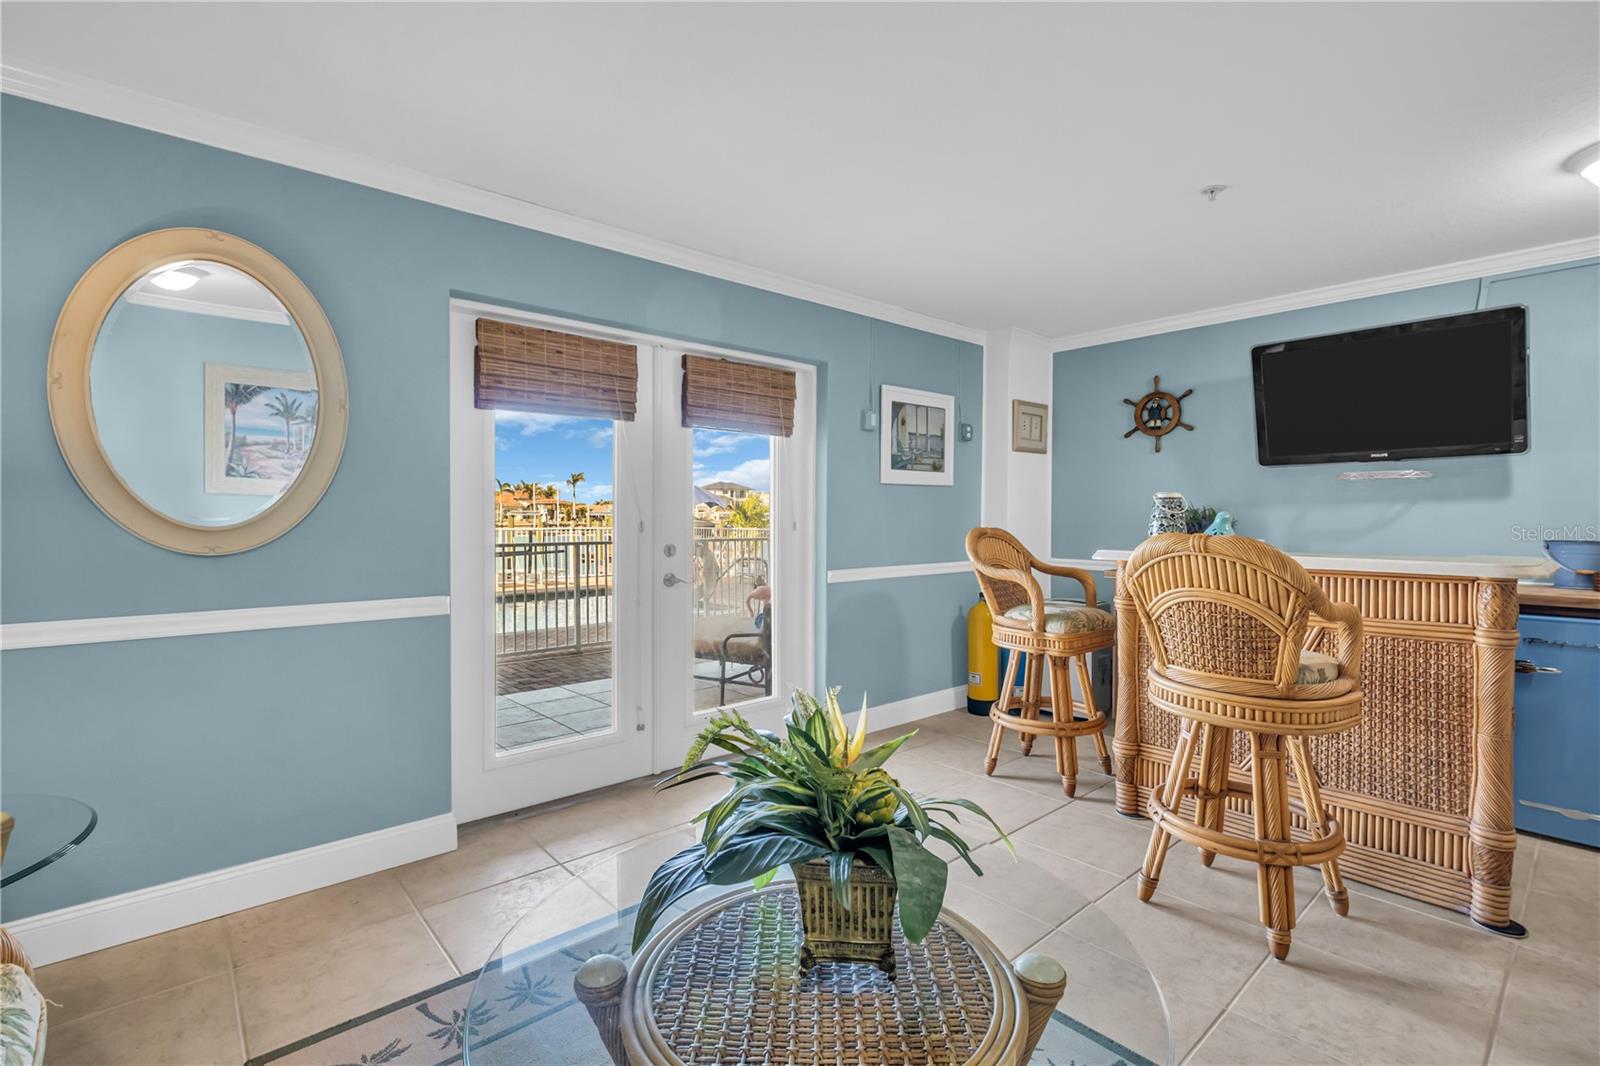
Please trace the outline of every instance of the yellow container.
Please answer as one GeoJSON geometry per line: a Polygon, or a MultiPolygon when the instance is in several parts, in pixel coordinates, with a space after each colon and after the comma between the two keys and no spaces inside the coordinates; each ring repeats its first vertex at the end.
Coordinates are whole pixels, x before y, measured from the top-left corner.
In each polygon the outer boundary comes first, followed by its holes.
{"type": "Polygon", "coordinates": [[[1000,650],[992,641],[993,622],[991,612],[982,596],[967,612],[968,664],[968,711],[974,714],[987,715],[993,702],[1000,696],[1000,650]]]}

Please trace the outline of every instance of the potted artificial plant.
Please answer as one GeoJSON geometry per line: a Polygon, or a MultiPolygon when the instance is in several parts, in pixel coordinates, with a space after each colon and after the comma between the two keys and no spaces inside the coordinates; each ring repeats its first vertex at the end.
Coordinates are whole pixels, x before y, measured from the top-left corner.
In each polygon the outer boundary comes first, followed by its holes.
{"type": "Polygon", "coordinates": [[[865,701],[853,735],[848,732],[834,689],[822,701],[797,690],[783,736],[756,728],[735,711],[720,711],[691,745],[682,769],[656,786],[665,789],[711,776],[725,776],[733,782],[730,791],[695,819],[703,823],[701,842],[666,860],[651,877],[637,912],[633,947],[639,949],[662,911],[680,896],[707,884],[767,883],[787,863],[796,877],[805,938],[801,953],[802,972],[818,961],[869,961],[893,975],[892,923],[897,895],[900,925],[908,941],[921,942],[937,919],[945,893],[948,866],[927,847],[932,840],[943,841],[980,876],[967,843],[939,818],[959,821],[957,807],[994,822],[976,803],[962,799],[918,799],[899,784],[882,766],[913,732],[864,751],[867,715],[865,701]],[[701,758],[714,747],[729,757],[701,758]]]}

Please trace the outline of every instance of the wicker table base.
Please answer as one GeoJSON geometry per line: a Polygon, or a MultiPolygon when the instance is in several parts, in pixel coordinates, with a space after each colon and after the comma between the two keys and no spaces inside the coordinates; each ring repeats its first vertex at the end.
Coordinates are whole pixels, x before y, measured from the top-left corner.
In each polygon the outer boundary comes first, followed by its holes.
{"type": "Polygon", "coordinates": [[[636,961],[623,984],[617,960],[605,955],[590,960],[578,974],[578,989],[618,1066],[776,1062],[848,1062],[883,1066],[939,1063],[996,1066],[1026,1062],[1065,987],[1060,966],[1042,957],[1026,957],[1015,970],[985,936],[947,911],[920,945],[910,945],[895,927],[896,976],[892,979],[871,965],[823,963],[800,975],[801,928],[797,895],[791,884],[723,896],[682,917],[653,939],[636,961]]]}

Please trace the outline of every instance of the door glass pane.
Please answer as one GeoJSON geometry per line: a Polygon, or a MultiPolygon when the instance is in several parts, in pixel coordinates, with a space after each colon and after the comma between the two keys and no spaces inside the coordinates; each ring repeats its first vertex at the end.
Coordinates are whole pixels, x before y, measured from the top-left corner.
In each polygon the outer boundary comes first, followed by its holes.
{"type": "Polygon", "coordinates": [[[495,412],[495,586],[494,597],[497,754],[614,730],[613,679],[614,563],[613,543],[614,427],[612,421],[513,411],[495,412]]]}
{"type": "Polygon", "coordinates": [[[772,437],[696,428],[693,435],[693,662],[696,711],[770,695],[772,691],[773,556],[770,518],[774,503],[771,493],[772,437]]]}

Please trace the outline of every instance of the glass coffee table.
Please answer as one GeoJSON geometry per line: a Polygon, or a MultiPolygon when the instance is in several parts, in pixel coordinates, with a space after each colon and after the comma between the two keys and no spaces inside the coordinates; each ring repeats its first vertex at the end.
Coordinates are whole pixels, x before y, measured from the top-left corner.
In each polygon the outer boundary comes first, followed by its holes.
{"type": "Polygon", "coordinates": [[[93,808],[79,800],[59,795],[18,793],[0,797],[0,810],[14,819],[5,847],[3,863],[0,867],[0,887],[9,886],[44,869],[64,857],[87,838],[97,826],[98,816],[93,808]]]}
{"type": "MultiPolygon", "coordinates": [[[[577,998],[574,983],[580,967],[595,955],[613,955],[629,964],[635,906],[651,873],[664,858],[686,845],[683,836],[642,840],[578,867],[581,877],[618,909],[570,931],[551,936],[548,917],[535,908],[508,931],[477,976],[464,1012],[464,1059],[469,1066],[540,1063],[604,1066],[614,1058],[602,1040],[591,1010],[577,998]]],[[[1018,885],[1048,892],[1048,902],[1036,909],[1061,922],[1043,941],[1020,951],[1036,951],[1055,957],[1067,971],[1067,986],[1031,1060],[1087,1066],[1173,1062],[1168,1014],[1156,980],[1115,922],[1074,888],[1024,859],[1024,869],[1012,869],[1009,854],[985,855],[985,879],[963,879],[951,893],[961,905],[947,905],[965,924],[983,932],[987,916],[998,931],[1007,927],[1003,914],[1017,908],[1018,885]]],[[[705,888],[676,903],[654,926],[651,945],[670,931],[678,918],[725,895],[748,892],[748,885],[705,888]]],[[[800,930],[784,928],[778,935],[800,937],[800,930]]]]}

